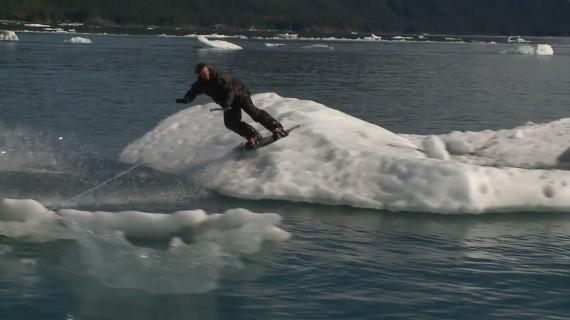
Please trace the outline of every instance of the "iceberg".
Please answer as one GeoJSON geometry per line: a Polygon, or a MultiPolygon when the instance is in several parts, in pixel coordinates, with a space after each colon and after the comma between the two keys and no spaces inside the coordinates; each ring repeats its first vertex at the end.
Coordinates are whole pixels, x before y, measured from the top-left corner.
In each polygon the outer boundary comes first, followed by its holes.
{"type": "MultiPolygon", "coordinates": [[[[536,211],[570,211],[570,172],[562,170],[545,170],[540,168],[492,167],[485,162],[472,161],[455,155],[469,153],[477,148],[468,137],[452,140],[445,137],[414,137],[398,135],[383,128],[314,102],[282,97],[272,92],[253,96],[256,105],[272,114],[286,127],[301,125],[290,136],[256,152],[243,153],[235,150],[243,139],[228,130],[220,130],[223,125],[221,117],[208,111],[214,104],[200,105],[180,111],[164,120],[154,129],[125,148],[119,158],[126,163],[142,163],[157,170],[194,177],[206,187],[225,195],[249,200],[270,199],[387,210],[444,213],[474,213],[529,210],[536,211]]],[[[570,120],[563,120],[550,126],[559,126],[562,136],[548,136],[561,146],[551,151],[551,161],[557,161],[570,135],[570,120]]],[[[525,148],[540,148],[543,139],[525,141],[536,145],[525,148]]],[[[493,155],[488,146],[489,156],[500,164],[499,151],[493,155]]],[[[526,137],[525,129],[521,133],[509,132],[506,136],[526,137]]],[[[526,158],[532,158],[536,152],[528,152],[526,158]]],[[[265,130],[255,123],[260,132],[265,130]]],[[[254,123],[246,116],[245,121],[254,123]]]]}

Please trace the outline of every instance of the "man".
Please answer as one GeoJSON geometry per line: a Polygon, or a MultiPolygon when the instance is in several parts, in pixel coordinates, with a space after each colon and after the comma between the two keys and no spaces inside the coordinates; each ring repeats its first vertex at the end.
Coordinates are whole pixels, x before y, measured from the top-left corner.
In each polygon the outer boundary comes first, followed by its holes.
{"type": "Polygon", "coordinates": [[[219,73],[212,69],[206,63],[198,63],[195,68],[195,73],[198,74],[198,79],[192,85],[191,89],[185,94],[184,98],[176,99],[176,103],[189,103],[193,101],[197,95],[204,93],[212,98],[215,102],[221,106],[224,113],[224,123],[227,128],[247,139],[246,147],[251,148],[256,146],[261,141],[261,136],[256,129],[241,120],[241,111],[242,109],[255,121],[262,124],[265,128],[272,132],[275,139],[284,137],[286,134],[281,124],[266,112],[255,107],[251,99],[249,90],[239,81],[226,74],[219,73]]]}

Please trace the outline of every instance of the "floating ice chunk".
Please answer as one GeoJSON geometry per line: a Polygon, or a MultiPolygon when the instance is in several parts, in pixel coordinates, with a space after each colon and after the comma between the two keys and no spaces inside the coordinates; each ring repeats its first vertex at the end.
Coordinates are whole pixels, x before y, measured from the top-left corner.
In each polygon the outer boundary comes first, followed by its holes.
{"type": "Polygon", "coordinates": [[[38,28],[47,28],[51,27],[50,25],[40,24],[31,23],[27,24],[24,24],[25,27],[38,28]]]}
{"type": "Polygon", "coordinates": [[[508,49],[501,53],[507,54],[520,55],[531,55],[550,56],[554,55],[554,50],[550,45],[546,44],[540,44],[534,45],[527,44],[523,45],[517,45],[516,47],[508,49]]]}
{"type": "Polygon", "coordinates": [[[61,239],[67,239],[71,237],[70,231],[65,229],[59,222],[60,218],[54,213],[49,210],[39,203],[33,200],[0,199],[0,236],[2,236],[34,242],[43,242],[61,239]]]}
{"type": "Polygon", "coordinates": [[[278,47],[282,47],[286,45],[283,43],[265,43],[265,46],[268,47],[273,48],[278,47]]]}
{"type": "MultiPolygon", "coordinates": [[[[242,258],[259,252],[266,242],[280,242],[289,239],[289,233],[277,227],[281,220],[278,214],[259,214],[243,209],[232,209],[220,214],[208,214],[201,210],[182,211],[171,214],[155,214],[135,211],[114,213],[110,212],[94,212],[71,210],[59,210],[57,215],[34,200],[1,199],[0,204],[0,236],[8,237],[18,241],[41,242],[63,239],[75,239],[77,251],[68,252],[63,259],[63,264],[75,269],[80,268],[110,287],[137,289],[166,294],[207,292],[216,288],[227,269],[239,269],[246,265],[242,258]],[[150,248],[133,245],[128,238],[167,239],[169,244],[166,248],[150,248]]],[[[11,252],[12,247],[0,246],[0,256],[11,252]]],[[[30,259],[21,259],[22,264],[33,266],[37,261],[30,259]]]]}
{"type": "Polygon", "coordinates": [[[407,41],[412,40],[415,38],[408,36],[401,36],[397,35],[399,36],[394,36],[393,35],[392,40],[397,41],[407,41]]]}
{"type": "Polygon", "coordinates": [[[242,47],[236,44],[227,41],[221,40],[210,40],[204,36],[200,35],[201,36],[197,36],[197,40],[205,46],[209,48],[221,49],[222,50],[239,50],[243,49],[242,47]]]}
{"type": "Polygon", "coordinates": [[[19,39],[17,35],[14,31],[8,31],[0,30],[0,41],[18,41],[19,39]]]}
{"type": "Polygon", "coordinates": [[[509,36],[507,39],[507,43],[529,43],[532,42],[525,39],[520,36],[509,36]]]}
{"type": "Polygon", "coordinates": [[[44,206],[37,202],[32,200],[24,200],[4,199],[0,199],[0,221],[14,221],[23,222],[39,218],[49,212],[44,206]]]}
{"type": "MultiPolygon", "coordinates": [[[[100,234],[104,234],[118,230],[131,237],[165,239],[175,234],[184,235],[186,231],[191,230],[193,237],[197,238],[210,235],[217,232],[222,232],[244,228],[253,228],[262,241],[282,241],[288,239],[289,234],[276,226],[282,221],[279,215],[270,213],[264,214],[253,213],[245,209],[235,209],[229,210],[222,214],[208,214],[202,210],[181,211],[170,214],[147,213],[136,211],[129,211],[116,213],[110,212],[94,212],[65,209],[59,210],[57,214],[49,210],[37,201],[31,200],[9,199],[0,199],[0,235],[17,238],[24,237],[34,237],[36,232],[44,234],[54,230],[59,231],[71,222],[83,228],[100,234]]],[[[54,233],[48,238],[39,239],[45,241],[56,239],[62,236],[68,239],[69,233],[60,234],[54,233]]]]}
{"type": "Polygon", "coordinates": [[[554,55],[554,51],[552,47],[550,45],[546,44],[537,44],[536,47],[536,55],[541,55],[550,56],[554,55]]]}
{"type": "Polygon", "coordinates": [[[372,33],[370,36],[362,38],[365,40],[374,41],[381,41],[382,39],[382,37],[380,36],[378,36],[372,33]]]}
{"type": "Polygon", "coordinates": [[[80,37],[76,36],[78,37],[73,37],[70,39],[65,41],[67,42],[75,44],[91,44],[92,42],[91,40],[87,38],[80,37]]]}
{"type": "Polygon", "coordinates": [[[279,39],[283,39],[294,40],[299,39],[299,35],[297,34],[285,33],[283,34],[277,34],[275,37],[279,39]]]}
{"type": "Polygon", "coordinates": [[[78,22],[71,22],[67,23],[59,23],[58,26],[65,27],[80,27],[84,25],[84,23],[78,22]]]}

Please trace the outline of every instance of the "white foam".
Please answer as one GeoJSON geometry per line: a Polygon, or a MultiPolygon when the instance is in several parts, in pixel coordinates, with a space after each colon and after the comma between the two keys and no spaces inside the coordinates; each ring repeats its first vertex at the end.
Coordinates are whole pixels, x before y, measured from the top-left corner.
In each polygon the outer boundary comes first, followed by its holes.
{"type": "MultiPolygon", "coordinates": [[[[80,269],[99,279],[108,287],[141,289],[154,293],[190,293],[205,292],[215,289],[228,268],[244,268],[243,257],[260,251],[264,243],[285,241],[290,237],[287,232],[277,227],[281,219],[277,214],[257,214],[244,209],[232,209],[220,214],[208,214],[201,210],[181,211],[170,214],[155,214],[136,211],[120,212],[93,212],[73,210],[59,210],[57,214],[33,200],[1,199],[0,204],[0,235],[20,241],[41,242],[63,239],[74,239],[79,247],[65,258],[65,263],[72,270],[80,269]],[[170,239],[168,248],[160,249],[137,246],[128,241],[127,238],[170,239]]],[[[11,252],[11,247],[1,247],[0,255],[11,252]]]]}
{"type": "Polygon", "coordinates": [[[0,30],[0,41],[18,41],[19,39],[17,35],[14,31],[8,31],[0,30]]]}
{"type": "Polygon", "coordinates": [[[73,37],[65,41],[67,42],[75,44],[91,44],[92,42],[93,41],[88,38],[85,38],[77,36],[75,37],[73,37]]]}
{"type": "Polygon", "coordinates": [[[227,41],[221,40],[210,40],[204,36],[197,36],[197,40],[201,43],[207,47],[212,48],[223,50],[239,50],[243,49],[242,47],[236,44],[227,41]]]}
{"type": "Polygon", "coordinates": [[[25,128],[4,128],[0,122],[0,172],[5,171],[15,172],[20,171],[45,170],[58,170],[63,166],[56,150],[57,143],[61,143],[61,141],[52,140],[42,136],[38,133],[25,128]]]}

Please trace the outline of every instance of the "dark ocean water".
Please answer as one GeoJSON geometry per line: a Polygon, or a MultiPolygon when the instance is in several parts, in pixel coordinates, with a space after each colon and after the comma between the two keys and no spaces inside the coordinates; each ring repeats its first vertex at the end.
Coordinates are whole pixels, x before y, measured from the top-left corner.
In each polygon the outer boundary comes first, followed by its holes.
{"type": "MultiPolygon", "coordinates": [[[[303,48],[313,42],[295,41],[282,48],[266,48],[262,40],[234,40],[246,49],[230,53],[200,48],[195,39],[148,36],[116,36],[88,35],[93,44],[79,45],[65,42],[71,35],[21,33],[19,43],[0,43],[0,148],[18,156],[16,160],[0,162],[0,198],[34,199],[48,206],[60,206],[69,198],[129,167],[116,159],[126,145],[151,130],[159,121],[181,109],[173,100],[184,95],[194,78],[193,65],[201,60],[233,74],[248,85],[253,93],[276,92],[282,96],[313,100],[398,133],[432,134],[461,130],[507,129],[530,121],[541,122],[568,117],[568,97],[570,85],[570,39],[538,39],[553,46],[554,57],[501,54],[510,47],[504,44],[446,43],[377,43],[331,42],[333,48],[303,48]]],[[[204,294],[152,294],[140,290],[108,287],[96,278],[81,277],[82,270],[61,266],[68,247],[74,245],[65,241],[31,244],[0,237],[0,319],[567,319],[570,309],[567,302],[570,292],[570,215],[544,212],[489,213],[484,215],[446,215],[422,213],[400,213],[274,201],[247,201],[220,196],[181,176],[173,176],[142,168],[67,206],[92,211],[135,210],[161,212],[200,208],[212,213],[239,206],[257,212],[274,212],[283,216],[282,228],[292,234],[291,240],[249,258],[242,271],[225,275],[216,289],[204,294]]],[[[208,102],[203,96],[196,103],[208,102]]]]}

